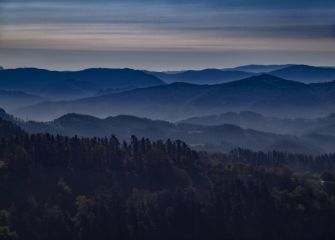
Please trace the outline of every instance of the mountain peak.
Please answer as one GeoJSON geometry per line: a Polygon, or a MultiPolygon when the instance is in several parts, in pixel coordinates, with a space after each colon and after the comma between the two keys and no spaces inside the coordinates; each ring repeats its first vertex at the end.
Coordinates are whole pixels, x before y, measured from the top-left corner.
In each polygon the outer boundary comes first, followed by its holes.
{"type": "Polygon", "coordinates": [[[102,120],[98,118],[90,115],[74,113],[68,113],[54,120],[54,122],[61,122],[68,121],[85,120],[102,120]]]}
{"type": "Polygon", "coordinates": [[[240,80],[223,84],[221,85],[224,86],[244,86],[242,85],[249,86],[253,86],[253,87],[262,85],[281,86],[289,86],[287,85],[294,86],[302,86],[306,84],[289,80],[288,80],[269,74],[264,73],[259,75],[254,76],[240,80]]]}
{"type": "Polygon", "coordinates": [[[27,92],[39,95],[42,91],[43,96],[54,100],[71,98],[71,94],[77,98],[81,98],[91,96],[100,89],[117,88],[137,88],[164,85],[165,83],[160,79],[152,75],[139,70],[127,69],[92,68],[79,71],[52,71],[34,68],[19,68],[17,69],[6,69],[0,72],[0,88],[27,92]]]}

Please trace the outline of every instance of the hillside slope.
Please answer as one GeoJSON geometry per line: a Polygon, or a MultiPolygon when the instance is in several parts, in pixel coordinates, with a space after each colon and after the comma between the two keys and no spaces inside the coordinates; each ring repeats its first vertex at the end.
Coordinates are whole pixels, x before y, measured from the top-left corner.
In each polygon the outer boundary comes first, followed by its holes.
{"type": "Polygon", "coordinates": [[[335,85],[335,82],[327,84],[322,83],[316,84],[306,84],[298,82],[286,80],[269,75],[260,75],[240,80],[223,84],[211,85],[197,85],[185,83],[176,83],[139,89],[118,93],[83,99],[74,101],[49,102],[35,105],[21,109],[14,113],[21,117],[26,116],[32,119],[39,120],[50,120],[71,112],[92,115],[100,117],[105,117],[122,114],[139,116],[165,120],[180,120],[194,116],[199,116],[213,114],[220,112],[235,111],[253,111],[272,116],[295,117],[309,117],[325,115],[335,111],[334,98],[326,89],[330,89],[330,85],[335,85]]]}

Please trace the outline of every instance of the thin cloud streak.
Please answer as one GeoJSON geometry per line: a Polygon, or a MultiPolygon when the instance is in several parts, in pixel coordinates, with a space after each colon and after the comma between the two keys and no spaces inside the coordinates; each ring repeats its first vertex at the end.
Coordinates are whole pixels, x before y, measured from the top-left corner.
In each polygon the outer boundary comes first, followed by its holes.
{"type": "MultiPolygon", "coordinates": [[[[26,1],[15,0],[11,1],[0,1],[0,63],[7,64],[3,53],[15,49],[16,53],[21,49],[70,50],[109,51],[121,51],[128,52],[133,51],[158,52],[206,52],[210,54],[217,51],[221,52],[226,51],[232,54],[231,50],[239,51],[286,51],[303,52],[307,50],[317,52],[334,52],[335,46],[335,2],[326,0],[322,1],[276,1],[253,0],[189,1],[154,1],[150,0],[140,1],[80,1],[73,0],[49,1],[26,1]]],[[[270,62],[276,60],[275,56],[269,58],[270,62]]],[[[253,62],[258,61],[257,53],[253,62]]],[[[180,63],[176,54],[176,64],[180,63]]],[[[335,64],[335,60],[328,63],[335,64]]]]}

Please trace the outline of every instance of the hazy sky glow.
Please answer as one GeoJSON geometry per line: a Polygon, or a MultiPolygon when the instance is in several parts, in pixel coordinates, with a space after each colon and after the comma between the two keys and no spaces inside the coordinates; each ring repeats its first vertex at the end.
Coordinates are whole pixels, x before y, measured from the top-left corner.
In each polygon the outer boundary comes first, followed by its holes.
{"type": "Polygon", "coordinates": [[[46,0],[0,0],[0,64],[6,67],[33,66],[55,69],[78,69],[88,67],[130,67],[155,70],[218,67],[225,67],[253,63],[271,64],[276,63],[303,63],[317,65],[335,65],[335,0],[210,0],[205,1],[195,0],[140,0],[89,0],[60,0],[56,1],[46,0]]]}

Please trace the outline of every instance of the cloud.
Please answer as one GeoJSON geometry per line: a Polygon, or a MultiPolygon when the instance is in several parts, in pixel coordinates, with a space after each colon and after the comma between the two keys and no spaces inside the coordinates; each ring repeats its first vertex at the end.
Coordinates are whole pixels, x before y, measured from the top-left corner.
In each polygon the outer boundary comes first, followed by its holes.
{"type": "Polygon", "coordinates": [[[211,53],[218,51],[245,51],[249,50],[268,51],[303,51],[307,49],[322,52],[333,52],[335,48],[335,2],[331,0],[312,1],[308,0],[206,0],[121,0],[115,0],[111,1],[103,0],[90,1],[86,0],[0,0],[0,61],[6,61],[1,55],[1,51],[17,49],[16,53],[21,49],[63,49],[69,51],[81,51],[85,49],[91,51],[131,51],[162,52],[160,51],[211,53]]]}

